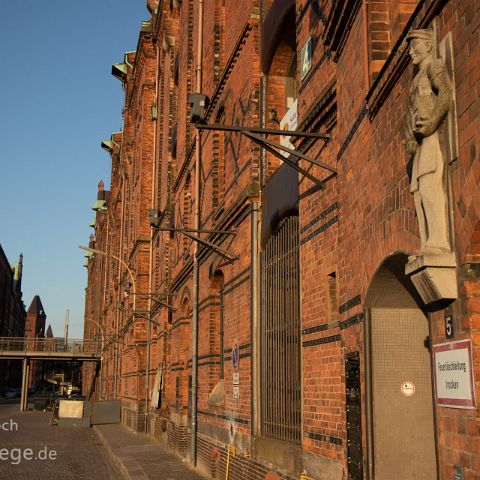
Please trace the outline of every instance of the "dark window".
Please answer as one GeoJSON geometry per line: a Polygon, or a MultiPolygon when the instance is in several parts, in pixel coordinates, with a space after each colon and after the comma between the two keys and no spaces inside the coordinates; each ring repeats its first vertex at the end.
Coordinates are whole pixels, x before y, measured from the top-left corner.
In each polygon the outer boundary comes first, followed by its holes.
{"type": "Polygon", "coordinates": [[[324,42],[326,46],[330,47],[330,50],[334,53],[333,58],[335,62],[338,58],[343,48],[356,15],[361,4],[361,0],[334,0],[327,22],[324,35],[324,42]]]}

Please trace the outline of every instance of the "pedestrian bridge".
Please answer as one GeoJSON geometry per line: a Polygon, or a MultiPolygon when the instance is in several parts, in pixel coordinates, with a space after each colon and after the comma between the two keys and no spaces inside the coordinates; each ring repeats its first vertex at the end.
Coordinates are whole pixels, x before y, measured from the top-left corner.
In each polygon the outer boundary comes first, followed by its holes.
{"type": "Polygon", "coordinates": [[[101,358],[101,342],[94,340],[68,340],[66,343],[63,338],[45,338],[7,337],[0,337],[0,359],[56,360],[68,360],[99,361],[101,358]]]}

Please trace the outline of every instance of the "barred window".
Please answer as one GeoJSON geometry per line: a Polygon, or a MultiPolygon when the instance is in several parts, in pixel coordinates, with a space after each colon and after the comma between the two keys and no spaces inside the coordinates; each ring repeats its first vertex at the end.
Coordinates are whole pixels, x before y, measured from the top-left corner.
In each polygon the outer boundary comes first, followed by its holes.
{"type": "Polygon", "coordinates": [[[299,293],[299,242],[298,215],[292,215],[281,220],[269,239],[262,254],[262,306],[261,329],[261,394],[262,434],[267,436],[294,443],[301,443],[301,413],[300,322],[299,293]]]}

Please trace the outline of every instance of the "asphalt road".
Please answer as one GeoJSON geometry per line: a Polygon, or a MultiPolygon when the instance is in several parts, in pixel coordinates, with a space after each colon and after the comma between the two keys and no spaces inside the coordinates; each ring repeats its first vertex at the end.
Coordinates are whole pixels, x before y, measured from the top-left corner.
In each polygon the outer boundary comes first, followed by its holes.
{"type": "Polygon", "coordinates": [[[119,474],[109,461],[107,455],[93,430],[89,428],[49,426],[51,412],[20,412],[18,402],[2,400],[0,404],[0,479],[19,480],[50,480],[55,479],[116,480],[121,478],[119,474]]]}

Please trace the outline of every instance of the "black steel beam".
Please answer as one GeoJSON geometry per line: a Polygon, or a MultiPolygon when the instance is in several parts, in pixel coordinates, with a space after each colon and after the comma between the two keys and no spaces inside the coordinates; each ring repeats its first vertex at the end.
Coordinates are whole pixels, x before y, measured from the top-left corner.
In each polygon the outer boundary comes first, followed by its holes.
{"type": "Polygon", "coordinates": [[[230,260],[235,260],[239,258],[239,256],[231,253],[226,250],[225,250],[213,243],[205,240],[201,238],[195,236],[185,231],[184,231],[180,233],[182,233],[193,240],[203,244],[218,252],[221,255],[230,260]]]}
{"type": "Polygon", "coordinates": [[[282,155],[272,147],[264,143],[265,139],[249,132],[241,132],[246,136],[269,152],[271,153],[305,176],[318,185],[322,188],[326,188],[324,182],[320,180],[298,165],[294,162],[293,162],[288,158],[282,155]]]}
{"type": "Polygon", "coordinates": [[[161,231],[178,232],[182,233],[186,232],[193,233],[198,233],[219,234],[236,235],[236,232],[229,230],[221,231],[223,230],[214,230],[202,229],[196,230],[198,229],[182,228],[177,228],[157,227],[153,227],[156,229],[161,231]]]}
{"type": "Polygon", "coordinates": [[[241,133],[246,132],[277,135],[291,136],[329,140],[331,139],[331,135],[322,133],[299,131],[293,130],[295,131],[276,129],[272,129],[238,126],[230,126],[218,124],[207,124],[195,123],[195,128],[202,130],[210,130],[229,131],[241,133]]]}
{"type": "MultiPolygon", "coordinates": [[[[281,143],[274,142],[266,138],[255,135],[255,137],[262,140],[262,142],[269,145],[280,149],[294,156],[305,160],[315,165],[325,169],[337,175],[337,170],[334,168],[328,165],[318,161],[308,156],[297,150],[295,150],[280,144],[281,143]]],[[[250,137],[251,138],[253,137],[253,133],[250,137]]]]}

